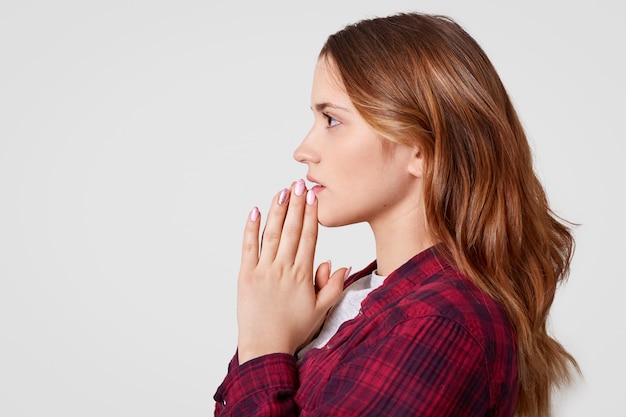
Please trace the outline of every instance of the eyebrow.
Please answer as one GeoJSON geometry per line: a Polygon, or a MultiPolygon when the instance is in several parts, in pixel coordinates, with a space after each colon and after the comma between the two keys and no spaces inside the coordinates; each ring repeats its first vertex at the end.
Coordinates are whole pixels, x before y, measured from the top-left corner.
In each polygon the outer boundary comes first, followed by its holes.
{"type": "Polygon", "coordinates": [[[319,112],[323,112],[328,108],[330,108],[344,111],[348,112],[350,111],[348,108],[340,106],[327,102],[321,102],[323,103],[318,103],[314,105],[315,110],[319,112]]]}

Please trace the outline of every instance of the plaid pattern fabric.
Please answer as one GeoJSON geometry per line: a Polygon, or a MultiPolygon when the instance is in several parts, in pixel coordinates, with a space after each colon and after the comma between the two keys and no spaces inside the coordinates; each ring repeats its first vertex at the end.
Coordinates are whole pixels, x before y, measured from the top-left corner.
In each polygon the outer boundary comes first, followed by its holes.
{"type": "MultiPolygon", "coordinates": [[[[382,286],[372,292],[364,301],[357,317],[344,323],[324,347],[308,351],[297,368],[295,356],[280,354],[267,355],[238,366],[236,354],[230,364],[227,376],[215,394],[215,416],[494,416],[513,416],[517,395],[517,368],[516,337],[502,308],[438,256],[436,248],[430,248],[416,256],[390,275],[382,286]]],[[[375,262],[346,281],[346,286],[375,270],[375,262]]]]}

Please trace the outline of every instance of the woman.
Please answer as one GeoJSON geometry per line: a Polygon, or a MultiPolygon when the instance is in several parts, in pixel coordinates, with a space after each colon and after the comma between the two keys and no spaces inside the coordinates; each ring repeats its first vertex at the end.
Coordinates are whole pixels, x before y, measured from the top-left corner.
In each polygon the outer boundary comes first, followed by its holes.
{"type": "Polygon", "coordinates": [[[275,195],[260,238],[260,211],[252,209],[245,229],[238,289],[238,350],[216,395],[216,416],[409,416],[549,416],[551,388],[568,380],[577,362],[546,332],[546,321],[558,283],[567,276],[574,243],[569,228],[551,212],[543,189],[533,170],[531,154],[525,134],[499,77],[483,51],[467,33],[449,18],[413,13],[361,21],[330,36],[321,51],[314,76],[310,105],[316,118],[310,131],[293,156],[307,166],[311,190],[302,179],[275,195]],[[349,267],[332,271],[330,260],[312,271],[318,224],[335,227],[364,221],[370,225],[376,241],[376,261],[351,277],[349,267]]]}

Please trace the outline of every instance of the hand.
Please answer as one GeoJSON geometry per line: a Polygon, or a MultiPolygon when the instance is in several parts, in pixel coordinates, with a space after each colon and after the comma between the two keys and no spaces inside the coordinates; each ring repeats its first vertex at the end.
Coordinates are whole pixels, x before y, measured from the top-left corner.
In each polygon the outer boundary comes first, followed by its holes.
{"type": "Polygon", "coordinates": [[[282,190],[273,200],[260,243],[259,244],[260,214],[256,208],[250,213],[244,234],[241,265],[238,282],[238,352],[240,364],[257,357],[272,353],[283,353],[294,354],[297,348],[305,343],[318,330],[328,311],[339,297],[343,289],[343,279],[348,269],[342,268],[331,275],[330,262],[319,265],[314,281],[313,269],[314,255],[318,231],[317,202],[312,191],[307,191],[303,180],[299,180],[289,189],[282,190]]]}

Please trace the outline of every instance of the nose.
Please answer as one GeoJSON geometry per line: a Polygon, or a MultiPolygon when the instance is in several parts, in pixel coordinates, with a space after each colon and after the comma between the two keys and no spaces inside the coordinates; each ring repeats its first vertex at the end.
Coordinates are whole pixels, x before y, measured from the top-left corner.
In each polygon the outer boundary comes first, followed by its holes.
{"type": "Polygon", "coordinates": [[[293,157],[296,161],[303,163],[319,163],[319,154],[315,148],[313,141],[312,132],[309,132],[302,141],[298,147],[294,150],[293,157]]]}

